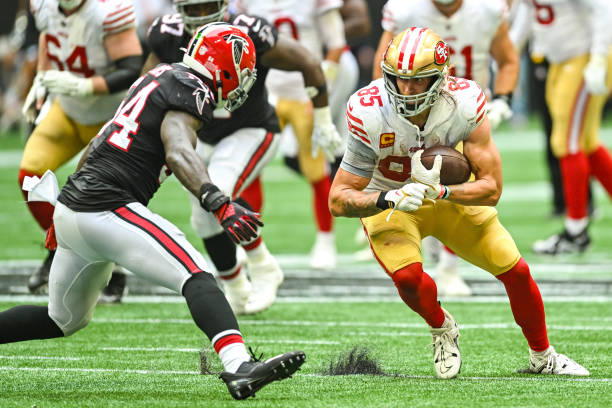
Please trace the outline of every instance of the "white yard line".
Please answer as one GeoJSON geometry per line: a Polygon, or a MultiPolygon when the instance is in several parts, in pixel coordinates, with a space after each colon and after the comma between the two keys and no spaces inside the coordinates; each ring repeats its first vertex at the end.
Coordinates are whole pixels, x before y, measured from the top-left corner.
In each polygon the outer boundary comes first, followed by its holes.
{"type": "Polygon", "coordinates": [[[34,356],[12,355],[0,355],[0,359],[7,359],[12,360],[16,359],[25,360],[50,360],[71,361],[79,361],[85,359],[80,357],[73,357],[51,356],[34,356]]]}
{"type": "MultiPolygon", "coordinates": [[[[120,369],[88,368],[43,367],[22,367],[0,366],[0,371],[18,371],[41,372],[72,372],[95,373],[114,373],[148,375],[201,375],[200,372],[194,371],[166,370],[154,370],[120,369]]],[[[555,381],[578,382],[600,382],[605,383],[612,382],[612,378],[600,378],[556,376],[538,376],[527,375],[523,376],[513,377],[508,376],[502,377],[460,376],[453,381],[530,381],[555,381]]],[[[402,374],[392,374],[392,377],[411,379],[419,379],[440,381],[434,376],[408,375],[402,374]]],[[[295,376],[314,377],[322,377],[333,378],[330,376],[319,374],[298,374],[295,376]]]]}

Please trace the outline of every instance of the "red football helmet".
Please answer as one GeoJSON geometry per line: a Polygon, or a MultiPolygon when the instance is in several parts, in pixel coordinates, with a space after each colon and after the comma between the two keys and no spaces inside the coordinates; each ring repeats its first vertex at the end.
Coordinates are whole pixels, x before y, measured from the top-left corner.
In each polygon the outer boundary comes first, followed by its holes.
{"type": "Polygon", "coordinates": [[[255,66],[256,58],[254,44],[248,35],[239,28],[226,23],[218,22],[208,24],[199,28],[191,39],[183,58],[183,63],[212,82],[217,96],[217,110],[223,108],[231,113],[244,103],[256,79],[256,71],[255,66]]]}

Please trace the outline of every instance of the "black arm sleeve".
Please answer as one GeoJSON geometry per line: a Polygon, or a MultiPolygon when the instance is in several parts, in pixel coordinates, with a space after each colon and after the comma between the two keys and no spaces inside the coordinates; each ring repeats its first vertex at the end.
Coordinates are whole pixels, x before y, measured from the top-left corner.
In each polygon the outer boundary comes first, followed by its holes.
{"type": "Polygon", "coordinates": [[[138,78],[143,64],[142,55],[138,55],[136,56],[130,56],[119,59],[115,61],[115,65],[116,69],[104,75],[103,76],[109,90],[109,93],[114,93],[129,88],[134,81],[138,78]]]}

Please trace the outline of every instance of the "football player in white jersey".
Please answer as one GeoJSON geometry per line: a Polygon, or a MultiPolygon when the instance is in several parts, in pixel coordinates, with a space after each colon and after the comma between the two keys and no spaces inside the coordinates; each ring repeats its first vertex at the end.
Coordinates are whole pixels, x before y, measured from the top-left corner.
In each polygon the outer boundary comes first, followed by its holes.
{"type": "Polygon", "coordinates": [[[564,230],[560,233],[534,243],[533,248],[535,253],[553,255],[564,253],[582,252],[587,249],[591,242],[588,232],[588,184],[591,176],[598,180],[607,192],[612,197],[612,158],[609,151],[600,141],[598,135],[604,105],[612,89],[612,3],[608,0],[536,0],[523,2],[519,5],[525,12],[517,11],[516,27],[522,25],[526,18],[526,30],[532,33],[532,53],[544,56],[550,64],[546,82],[546,100],[552,119],[552,129],[550,143],[553,154],[559,159],[566,209],[564,230]]]}
{"type": "MultiPolygon", "coordinates": [[[[300,73],[272,70],[266,83],[282,128],[290,125],[297,140],[298,166],[289,166],[298,168],[310,183],[313,189],[314,200],[314,210],[317,226],[317,235],[311,254],[311,267],[319,269],[330,269],[336,266],[336,251],[333,230],[333,218],[329,212],[327,204],[331,180],[326,159],[333,163],[335,159],[334,153],[341,142],[339,135],[333,143],[321,143],[318,132],[312,132],[318,123],[333,123],[332,114],[329,107],[313,109],[309,95],[310,90],[305,87],[300,73]]],[[[282,2],[267,0],[237,0],[231,4],[236,11],[262,16],[279,28],[279,32],[291,35],[320,59],[324,58],[328,73],[338,64],[346,44],[342,20],[339,10],[342,0],[286,0],[282,2]],[[323,56],[323,46],[328,51],[323,56]]]]}
{"type": "Polygon", "coordinates": [[[433,338],[435,372],[441,378],[454,378],[461,369],[458,327],[453,317],[438,304],[436,283],[422,270],[421,237],[433,235],[463,258],[492,274],[504,284],[516,323],[521,327],[529,346],[530,361],[527,372],[574,375],[589,375],[588,370],[562,354],[558,354],[548,342],[542,298],[528,267],[507,230],[500,224],[495,207],[501,195],[502,183],[501,158],[492,139],[481,88],[474,81],[447,76],[449,65],[449,49],[445,42],[429,28],[412,27],[394,37],[385,52],[382,65],[383,77],[356,92],[348,101],[347,108],[350,136],[345,155],[330,192],[330,209],[335,216],[360,217],[377,260],[394,282],[403,301],[429,324],[433,338]],[[432,168],[428,171],[421,162],[422,149],[435,145],[456,146],[461,140],[475,176],[475,180],[458,185],[440,185],[441,156],[436,157],[432,168]]]}
{"type": "MultiPolygon", "coordinates": [[[[56,170],[82,150],[97,133],[99,129],[113,114],[125,94],[126,90],[139,75],[141,64],[142,52],[135,28],[134,8],[130,0],[31,0],[30,5],[39,31],[38,72],[22,109],[32,123],[47,96],[57,96],[47,112],[34,129],[26,144],[19,171],[19,183],[21,187],[26,176],[42,176],[46,170],[56,170]]],[[[30,211],[42,229],[46,230],[51,226],[54,207],[44,202],[27,202],[30,211]]],[[[40,269],[29,278],[28,287],[33,293],[41,290],[47,285],[49,269],[54,254],[52,250],[40,269]]],[[[27,201],[27,193],[22,190],[27,201]]]]}
{"type": "MultiPolygon", "coordinates": [[[[382,74],[380,67],[383,52],[394,35],[408,27],[417,25],[429,27],[439,34],[449,46],[452,65],[449,72],[453,76],[474,80],[484,90],[490,101],[487,105],[489,121],[493,129],[512,116],[510,105],[512,94],[518,80],[519,64],[518,56],[508,34],[509,28],[506,20],[508,12],[506,0],[413,0],[409,1],[389,0],[384,7],[382,25],[384,31],[379,43],[374,66],[374,78],[379,78],[382,74]],[[495,77],[492,96],[489,90],[490,84],[491,55],[499,68],[495,77]]],[[[441,294],[452,296],[470,296],[471,290],[457,272],[458,257],[446,248],[441,248],[434,239],[427,240],[429,252],[435,257],[439,254],[439,259],[436,270],[436,280],[441,294]]]]}

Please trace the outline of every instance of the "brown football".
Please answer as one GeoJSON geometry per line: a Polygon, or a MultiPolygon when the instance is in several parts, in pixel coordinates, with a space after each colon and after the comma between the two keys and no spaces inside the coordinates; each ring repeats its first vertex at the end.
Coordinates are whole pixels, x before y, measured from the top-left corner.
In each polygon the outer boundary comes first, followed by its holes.
{"type": "Polygon", "coordinates": [[[440,173],[440,180],[441,184],[448,185],[460,184],[467,181],[469,179],[471,172],[471,168],[466,156],[452,147],[440,145],[436,145],[428,148],[423,151],[421,158],[422,164],[428,169],[432,168],[436,155],[442,155],[442,165],[440,173]]]}

